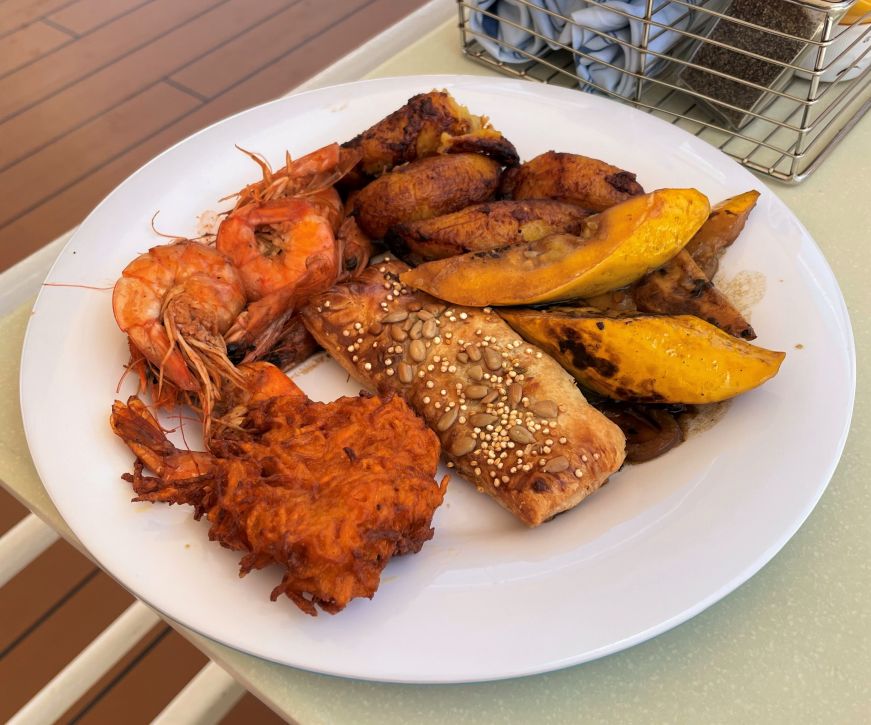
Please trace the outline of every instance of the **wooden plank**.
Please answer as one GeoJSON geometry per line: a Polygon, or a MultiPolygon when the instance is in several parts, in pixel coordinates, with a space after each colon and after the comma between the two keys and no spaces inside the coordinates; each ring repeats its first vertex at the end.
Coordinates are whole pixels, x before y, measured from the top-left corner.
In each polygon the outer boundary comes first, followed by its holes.
{"type": "Polygon", "coordinates": [[[82,178],[116,156],[124,153],[141,139],[172,123],[199,105],[199,101],[167,84],[159,83],[63,138],[0,173],[0,198],[5,199],[0,215],[0,224],[5,224],[82,178]]]}
{"type": "Polygon", "coordinates": [[[0,229],[0,270],[23,258],[80,222],[89,211],[123,179],[152,157],[172,144],[211,123],[238,111],[280,95],[320,70],[337,56],[328,57],[324,54],[330,49],[346,53],[421,3],[413,0],[378,0],[370,6],[348,17],[344,23],[330,27],[320,36],[273,63],[143,142],[99,169],[86,178],[57,193],[40,206],[25,213],[0,229]],[[348,27],[354,28],[354,36],[349,36],[348,27]]]}
{"type": "Polygon", "coordinates": [[[58,541],[0,590],[0,621],[4,622],[0,630],[0,652],[6,649],[42,616],[56,602],[96,567],[66,542],[58,541]]]}
{"type": "Polygon", "coordinates": [[[104,26],[74,43],[59,49],[20,70],[0,79],[0,119],[4,119],[49,96],[70,84],[117,60],[214,6],[220,0],[155,0],[150,3],[104,26]]]}
{"type": "MultiPolygon", "coordinates": [[[[209,660],[176,632],[171,632],[136,662],[135,666],[104,692],[100,692],[112,682],[104,678],[103,688],[96,688],[68,711],[58,723],[76,723],[80,725],[103,725],[107,723],[150,722],[209,660]]],[[[116,670],[116,677],[122,673],[116,670]]]]}
{"type": "Polygon", "coordinates": [[[218,45],[232,38],[242,30],[277,12],[294,0],[260,0],[254,5],[248,0],[230,0],[159,38],[153,42],[0,124],[0,138],[5,140],[0,146],[0,170],[101,114],[218,45]]]}
{"type": "Polygon", "coordinates": [[[108,2],[104,0],[78,0],[47,16],[50,21],[78,35],[84,35],[104,24],[145,4],[151,0],[112,0],[108,2]]]}
{"type": "MultiPolygon", "coordinates": [[[[269,63],[279,58],[349,15],[369,4],[369,0],[301,0],[288,10],[256,26],[227,43],[221,45],[200,59],[171,76],[172,80],[208,98],[212,98],[241,81],[269,63]]],[[[335,49],[330,49],[331,54],[335,55],[335,49]]]]}
{"type": "Polygon", "coordinates": [[[158,153],[190,133],[175,130],[177,124],[144,140],[138,145],[52,197],[39,206],[18,217],[12,222],[0,228],[0,269],[4,269],[26,257],[46,243],[81,222],[88,213],[125,178],[158,153]]]}
{"type": "MultiPolygon", "coordinates": [[[[125,677],[135,676],[136,666],[144,657],[170,634],[168,626],[161,622],[129,650],[127,654],[77,702],[56,721],[55,725],[72,725],[75,721],[75,717],[80,713],[91,703],[97,701],[106,690],[111,688],[114,682],[125,677]]],[[[117,722],[147,722],[144,720],[134,719],[140,699],[147,701],[149,695],[150,683],[146,686],[139,682],[140,690],[136,693],[138,697],[129,703],[129,709],[127,717],[117,722]]]]}
{"type": "MultiPolygon", "coordinates": [[[[4,722],[85,647],[133,601],[131,596],[106,575],[99,574],[80,590],[53,616],[47,620],[0,661],[0,680],[3,684],[3,695],[0,699],[0,722],[4,722]]],[[[47,578],[52,579],[56,573],[49,573],[47,578]]]]}
{"type": "Polygon", "coordinates": [[[4,0],[0,5],[0,36],[15,31],[32,22],[68,4],[71,0],[4,0]]]}
{"type": "Polygon", "coordinates": [[[67,34],[42,22],[35,22],[0,39],[0,76],[36,60],[62,45],[72,41],[71,37],[67,34]]]}
{"type": "MultiPolygon", "coordinates": [[[[345,54],[397,21],[422,4],[419,0],[375,0],[345,18],[342,22],[328,28],[321,34],[307,39],[305,43],[283,57],[277,59],[225,95],[227,102],[231,99],[243,108],[260,101],[250,99],[258,87],[279,87],[283,81],[287,89],[297,86],[336,60],[335,49],[341,48],[341,54],[345,54]]],[[[395,109],[385,109],[385,114],[395,109]]]]}
{"type": "MultiPolygon", "coordinates": [[[[0,489],[0,537],[8,531],[29,513],[26,507],[21,504],[12,496],[2,489],[0,489]]],[[[0,637],[0,649],[2,649],[2,637],[0,637]]]]}

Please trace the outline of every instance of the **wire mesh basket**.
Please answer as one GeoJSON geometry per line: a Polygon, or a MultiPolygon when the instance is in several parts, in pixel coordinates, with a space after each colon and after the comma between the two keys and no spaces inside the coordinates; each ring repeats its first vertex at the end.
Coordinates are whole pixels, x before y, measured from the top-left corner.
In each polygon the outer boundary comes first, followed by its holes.
{"type": "Polygon", "coordinates": [[[794,184],[809,176],[871,105],[871,3],[861,0],[635,0],[616,3],[606,0],[458,0],[462,52],[474,60],[512,76],[605,94],[663,118],[710,142],[748,168],[794,184]]]}

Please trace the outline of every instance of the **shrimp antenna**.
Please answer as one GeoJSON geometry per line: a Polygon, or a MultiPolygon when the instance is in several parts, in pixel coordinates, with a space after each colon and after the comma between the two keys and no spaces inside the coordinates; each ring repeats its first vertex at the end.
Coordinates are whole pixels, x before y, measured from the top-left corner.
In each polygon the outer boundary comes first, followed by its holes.
{"type": "Polygon", "coordinates": [[[267,184],[271,182],[273,176],[273,172],[271,166],[264,156],[260,153],[247,150],[238,145],[235,145],[236,148],[256,163],[261,169],[263,176],[263,181],[267,184]]]}
{"type": "Polygon", "coordinates": [[[156,228],[155,221],[161,210],[157,210],[152,217],[150,223],[153,232],[157,235],[164,238],[170,239],[174,241],[179,240],[184,240],[187,238],[182,235],[174,235],[168,234],[161,232],[156,228]]]}

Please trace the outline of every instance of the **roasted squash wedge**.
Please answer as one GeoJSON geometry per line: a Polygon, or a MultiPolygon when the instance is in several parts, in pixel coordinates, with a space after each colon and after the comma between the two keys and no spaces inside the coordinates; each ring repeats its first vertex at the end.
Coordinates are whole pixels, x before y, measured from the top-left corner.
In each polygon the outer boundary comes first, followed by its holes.
{"type": "Polygon", "coordinates": [[[655,403],[703,404],[724,401],[754,388],[776,375],[786,354],[755,346],[736,338],[693,316],[644,315],[635,313],[605,314],[591,308],[557,307],[543,310],[521,309],[500,310],[501,316],[525,339],[543,348],[560,362],[584,386],[614,400],[655,403]]]}
{"type": "Polygon", "coordinates": [[[684,247],[707,218],[710,210],[707,198],[696,189],[663,189],[650,194],[634,197],[589,219],[580,236],[556,234],[534,241],[493,250],[471,253],[426,263],[402,275],[402,282],[453,303],[471,306],[533,304],[594,296],[629,284],[662,265],[684,247]]]}
{"type": "Polygon", "coordinates": [[[747,340],[754,340],[756,335],[752,327],[737,308],[712,283],[685,249],[660,268],[641,279],[631,289],[632,297],[639,311],[677,315],[689,314],[694,315],[718,327],[731,335],[747,340]]]}
{"type": "Polygon", "coordinates": [[[708,219],[686,246],[686,251],[690,254],[709,280],[712,280],[717,271],[720,258],[728,247],[735,241],[745,226],[746,222],[760,195],[758,191],[752,190],[725,200],[714,206],[708,219]]]}

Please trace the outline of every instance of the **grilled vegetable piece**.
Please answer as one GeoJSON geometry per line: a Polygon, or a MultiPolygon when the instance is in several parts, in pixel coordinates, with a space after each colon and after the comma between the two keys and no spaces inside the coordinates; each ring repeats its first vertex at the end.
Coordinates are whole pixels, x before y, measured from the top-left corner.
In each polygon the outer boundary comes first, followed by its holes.
{"type": "Polygon", "coordinates": [[[576,154],[549,151],[517,167],[506,170],[503,175],[500,192],[507,199],[539,199],[546,198],[569,202],[594,211],[603,211],[645,191],[636,180],[636,175],[601,161],[576,154]]]}
{"type": "Polygon", "coordinates": [[[593,296],[630,284],[661,265],[680,251],[709,215],[709,205],[705,196],[693,189],[664,189],[627,201],[589,219],[581,236],[557,234],[532,242],[428,262],[402,275],[403,282],[450,302],[472,306],[533,304],[593,296]]]}
{"type": "Polygon", "coordinates": [[[691,314],[713,324],[731,335],[747,340],[755,339],[756,335],[751,325],[722,293],[711,282],[685,249],[663,266],[647,275],[632,287],[632,296],[639,311],[677,315],[691,314]]]}
{"type": "MultiPolygon", "coordinates": [[[[357,167],[358,177],[367,178],[377,177],[396,166],[435,154],[444,142],[443,135],[462,136],[487,129],[501,138],[501,134],[491,129],[486,117],[473,115],[447,92],[434,90],[413,97],[403,106],[356,137],[343,144],[344,148],[359,149],[363,156],[357,167]]],[[[488,141],[493,145],[493,137],[488,141]]]]}
{"type": "Polygon", "coordinates": [[[516,166],[519,162],[519,156],[514,145],[499,132],[489,128],[482,129],[458,136],[452,136],[447,133],[442,134],[442,141],[438,150],[439,154],[476,153],[487,156],[497,161],[504,166],[516,166]]]}
{"type": "Polygon", "coordinates": [[[494,196],[499,182],[500,164],[480,154],[458,154],[433,156],[410,163],[380,177],[361,190],[355,201],[357,222],[364,233],[374,239],[383,239],[387,231],[396,224],[429,218],[453,212],[470,205],[489,200],[494,196]]]}
{"type": "Polygon", "coordinates": [[[580,234],[589,212],[577,206],[551,200],[526,200],[489,202],[468,207],[457,212],[430,219],[396,225],[388,231],[384,241],[390,250],[402,259],[431,260],[477,251],[483,251],[535,240],[554,233],[580,234]]]}
{"type": "Polygon", "coordinates": [[[439,436],[446,461],[458,472],[529,526],[534,526],[571,507],[599,488],[623,462],[625,438],[618,428],[587,402],[572,379],[555,361],[531,345],[525,345],[494,311],[457,307],[449,308],[423,293],[403,287],[397,278],[407,267],[395,260],[372,265],[357,277],[311,299],[301,313],[311,332],[349,374],[380,392],[400,394],[439,436]]]}
{"type": "Polygon", "coordinates": [[[717,271],[720,258],[726,249],[737,239],[760,195],[758,191],[752,190],[726,200],[714,206],[708,219],[691,241],[687,245],[686,250],[693,258],[708,279],[712,280],[717,271]]]}
{"type": "Polygon", "coordinates": [[[637,310],[632,294],[632,287],[614,290],[597,295],[588,297],[577,303],[603,311],[614,312],[633,312],[637,310]]]}
{"type": "Polygon", "coordinates": [[[759,386],[777,373],[786,354],[764,349],[740,340],[693,316],[666,316],[631,313],[607,315],[589,308],[556,307],[545,310],[512,309],[499,311],[503,318],[526,339],[549,352],[586,387],[615,400],[640,402],[697,404],[717,402],[728,399],[759,386]]]}
{"type": "Polygon", "coordinates": [[[603,414],[620,427],[627,439],[627,462],[640,463],[655,459],[678,445],[684,441],[684,434],[674,414],[662,407],[649,405],[617,403],[610,401],[596,406],[603,414]]]}

